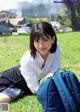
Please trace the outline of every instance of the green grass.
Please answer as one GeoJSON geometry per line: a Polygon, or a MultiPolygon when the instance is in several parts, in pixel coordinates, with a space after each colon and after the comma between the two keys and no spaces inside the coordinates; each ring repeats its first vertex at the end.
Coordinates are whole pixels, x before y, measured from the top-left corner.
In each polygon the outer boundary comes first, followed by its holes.
{"type": "MultiPolygon", "coordinates": [[[[80,74],[80,32],[69,32],[67,33],[57,33],[58,40],[60,44],[61,50],[61,67],[65,69],[70,71],[70,70],[74,72],[79,79],[80,79],[79,72],[80,74]]],[[[8,68],[12,67],[16,65],[20,65],[19,64],[20,59],[24,53],[25,53],[27,49],[28,51],[29,45],[29,35],[22,35],[18,36],[13,36],[7,37],[7,42],[4,42],[4,37],[0,37],[0,71],[2,71],[8,68]]],[[[41,112],[41,106],[37,100],[35,96],[28,96],[21,99],[16,102],[11,102],[9,105],[9,112],[41,112]]]]}
{"type": "Polygon", "coordinates": [[[5,69],[19,64],[20,59],[25,51],[28,50],[29,46],[29,36],[22,35],[24,36],[15,36],[5,37],[7,38],[7,42],[4,42],[4,37],[0,37],[0,71],[5,69]]]}
{"type": "Polygon", "coordinates": [[[74,72],[78,77],[80,80],[79,72],[80,74],[80,32],[69,32],[65,33],[59,33],[57,34],[59,43],[60,43],[61,49],[61,67],[67,69],[65,70],[70,70],[74,72]]]}

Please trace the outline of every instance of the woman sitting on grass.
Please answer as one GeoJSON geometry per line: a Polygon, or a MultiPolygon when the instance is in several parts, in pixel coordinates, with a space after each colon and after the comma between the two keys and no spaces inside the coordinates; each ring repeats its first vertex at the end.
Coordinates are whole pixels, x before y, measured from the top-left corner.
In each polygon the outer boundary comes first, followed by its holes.
{"type": "Polygon", "coordinates": [[[39,84],[40,79],[41,79],[48,74],[49,75],[45,78],[51,77],[60,67],[60,48],[58,43],[57,42],[57,38],[55,32],[50,24],[46,22],[41,22],[33,25],[32,28],[30,36],[30,49],[25,53],[20,61],[20,66],[16,66],[12,68],[6,70],[0,73],[0,103],[6,103],[10,102],[14,100],[16,100],[25,96],[25,95],[29,95],[36,94],[37,91],[39,87],[40,83],[39,84]]]}

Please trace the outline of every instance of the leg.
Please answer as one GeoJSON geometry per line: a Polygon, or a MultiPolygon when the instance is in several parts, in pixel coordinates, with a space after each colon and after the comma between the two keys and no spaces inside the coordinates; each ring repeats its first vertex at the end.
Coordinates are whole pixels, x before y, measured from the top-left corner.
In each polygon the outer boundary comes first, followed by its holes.
{"type": "Polygon", "coordinates": [[[12,100],[11,99],[8,95],[1,93],[0,94],[0,103],[8,103],[12,100]]]}

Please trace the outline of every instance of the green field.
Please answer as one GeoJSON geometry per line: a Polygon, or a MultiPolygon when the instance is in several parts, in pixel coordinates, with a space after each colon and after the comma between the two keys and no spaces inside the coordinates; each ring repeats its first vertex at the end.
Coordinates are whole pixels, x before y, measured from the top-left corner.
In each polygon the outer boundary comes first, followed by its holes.
{"type": "MultiPolygon", "coordinates": [[[[64,68],[66,70],[73,71],[76,75],[78,78],[79,80],[80,78],[80,32],[68,32],[64,33],[57,33],[58,42],[60,43],[61,51],[61,68],[64,68]]],[[[27,49],[28,51],[29,45],[29,35],[22,35],[18,36],[14,36],[6,37],[6,41],[7,42],[3,42],[5,41],[4,39],[5,37],[0,37],[0,71],[2,71],[8,68],[12,67],[16,65],[19,65],[20,58],[22,57],[23,53],[25,53],[27,49]]],[[[9,105],[9,112],[41,112],[41,106],[37,100],[35,96],[28,96],[24,98],[19,100],[16,102],[11,102],[9,105]]]]}

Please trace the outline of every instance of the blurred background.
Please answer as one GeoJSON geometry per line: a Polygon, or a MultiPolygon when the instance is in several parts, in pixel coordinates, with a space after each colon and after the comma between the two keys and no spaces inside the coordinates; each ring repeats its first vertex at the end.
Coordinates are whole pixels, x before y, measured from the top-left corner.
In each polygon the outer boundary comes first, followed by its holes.
{"type": "Polygon", "coordinates": [[[11,0],[0,0],[0,35],[15,35],[19,34],[30,33],[31,28],[32,24],[36,22],[37,21],[46,21],[51,23],[56,32],[63,32],[76,31],[80,31],[80,1],[78,0],[74,1],[76,0],[11,0]]]}

